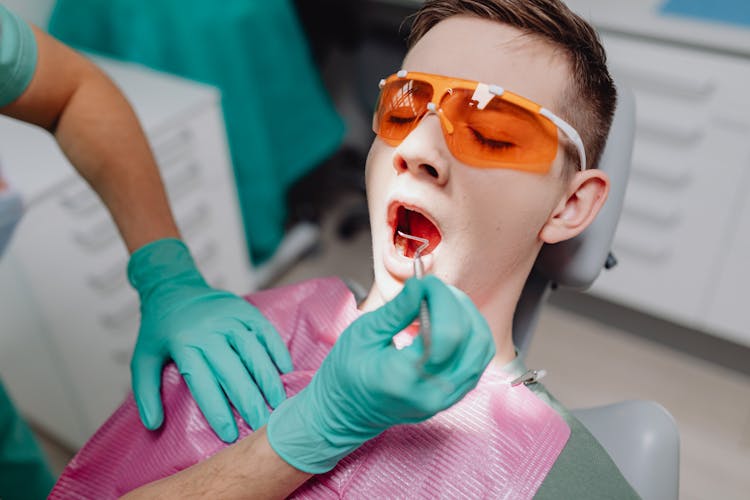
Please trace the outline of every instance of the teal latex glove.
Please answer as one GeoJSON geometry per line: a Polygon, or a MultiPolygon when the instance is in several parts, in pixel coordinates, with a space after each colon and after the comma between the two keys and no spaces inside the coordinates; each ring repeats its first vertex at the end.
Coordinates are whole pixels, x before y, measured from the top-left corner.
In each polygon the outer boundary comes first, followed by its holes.
{"type": "Polygon", "coordinates": [[[475,386],[496,351],[489,326],[465,293],[445,284],[432,275],[422,279],[409,279],[399,295],[379,309],[362,315],[344,331],[306,388],[284,402],[270,416],[267,431],[269,442],[278,455],[297,469],[314,474],[323,473],[333,468],[340,459],[391,426],[422,421],[453,405],[475,386]],[[430,314],[432,332],[430,353],[423,367],[420,363],[424,347],[420,336],[411,345],[398,351],[392,342],[392,337],[405,328],[418,316],[421,298],[426,298],[430,314]]]}
{"type": "Polygon", "coordinates": [[[131,363],[133,391],[141,419],[146,427],[152,430],[162,426],[163,412],[160,396],[162,367],[169,358],[173,359],[207,421],[224,442],[237,440],[238,432],[226,394],[245,421],[255,430],[266,423],[269,414],[263,396],[272,408],[278,406],[286,397],[279,373],[291,371],[293,367],[288,350],[273,326],[256,308],[240,297],[208,286],[196,267],[187,247],[179,239],[161,239],[148,244],[134,252],[128,264],[128,278],[141,297],[141,326],[131,363]]]}

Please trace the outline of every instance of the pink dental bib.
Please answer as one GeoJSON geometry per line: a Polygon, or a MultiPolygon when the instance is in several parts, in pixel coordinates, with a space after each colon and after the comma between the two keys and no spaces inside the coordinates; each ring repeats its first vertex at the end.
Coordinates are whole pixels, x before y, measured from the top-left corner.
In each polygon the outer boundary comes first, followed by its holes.
{"type": "MultiPolygon", "coordinates": [[[[347,456],[330,472],[313,477],[291,496],[302,498],[449,498],[453,497],[532,498],[567,442],[570,431],[564,420],[524,385],[510,386],[512,375],[490,366],[480,380],[476,388],[451,408],[422,423],[392,427],[347,456]]],[[[165,414],[164,425],[157,431],[147,431],[141,423],[131,395],[99,429],[66,467],[49,498],[116,498],[139,486],[175,473],[209,457],[226,446],[207,424],[175,366],[171,364],[164,369],[162,395],[165,414]]],[[[341,332],[360,315],[353,296],[344,283],[336,278],[326,278],[260,292],[247,297],[276,327],[289,349],[296,371],[281,377],[291,397],[305,387],[341,332]]],[[[241,439],[253,431],[235,414],[241,439]]]]}

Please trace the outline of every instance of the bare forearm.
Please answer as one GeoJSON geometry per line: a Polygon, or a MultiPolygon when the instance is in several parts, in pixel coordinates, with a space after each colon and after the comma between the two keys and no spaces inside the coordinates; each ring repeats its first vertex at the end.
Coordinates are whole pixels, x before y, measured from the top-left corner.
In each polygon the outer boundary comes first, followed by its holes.
{"type": "Polygon", "coordinates": [[[153,240],[166,237],[179,237],[155,160],[143,131],[131,107],[111,82],[102,75],[94,75],[80,87],[72,97],[60,118],[54,133],[61,148],[71,162],[99,195],[111,213],[130,252],[153,240]]]}
{"type": "Polygon", "coordinates": [[[3,113],[40,126],[54,134],[63,152],[81,175],[99,195],[109,210],[130,252],[155,239],[179,236],[155,160],[140,123],[127,99],[111,80],[89,60],[37,28],[33,28],[38,47],[38,59],[35,74],[28,88],[15,102],[3,109],[3,113]]]}
{"type": "Polygon", "coordinates": [[[308,479],[312,475],[294,468],[278,456],[269,445],[265,425],[255,433],[217,453],[207,460],[197,464],[174,475],[144,486],[125,495],[124,500],[179,498],[183,499],[204,498],[245,499],[260,498],[264,499],[283,498],[289,495],[308,479]]]}

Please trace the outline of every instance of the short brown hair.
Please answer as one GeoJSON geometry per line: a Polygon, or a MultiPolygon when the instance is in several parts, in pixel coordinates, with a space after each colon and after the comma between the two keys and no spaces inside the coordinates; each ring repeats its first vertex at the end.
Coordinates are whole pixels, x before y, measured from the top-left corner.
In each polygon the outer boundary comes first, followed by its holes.
{"type": "Polygon", "coordinates": [[[610,128],[617,99],[617,92],[606,63],[606,54],[596,31],[590,24],[574,13],[560,0],[427,0],[411,18],[411,30],[407,42],[409,49],[420,40],[428,30],[444,19],[456,15],[467,15],[497,21],[511,26],[547,42],[567,55],[571,71],[569,88],[565,89],[558,113],[579,132],[586,148],[588,168],[597,167],[610,128]]]}

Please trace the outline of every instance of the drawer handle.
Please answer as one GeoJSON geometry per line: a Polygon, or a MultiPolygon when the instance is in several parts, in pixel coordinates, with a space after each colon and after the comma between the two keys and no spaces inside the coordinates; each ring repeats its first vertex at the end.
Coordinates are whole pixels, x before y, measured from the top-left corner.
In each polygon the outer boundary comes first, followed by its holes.
{"type": "MultiPolygon", "coordinates": [[[[130,361],[132,356],[132,350],[119,349],[115,349],[110,352],[110,357],[115,364],[123,366],[129,366],[130,361]]],[[[130,388],[128,385],[128,391],[130,388]]]]}
{"type": "Polygon", "coordinates": [[[74,240],[81,246],[90,251],[98,251],[108,246],[117,240],[118,234],[114,225],[108,220],[99,222],[87,231],[74,233],[74,240]]]}
{"type": "Polygon", "coordinates": [[[194,259],[198,267],[202,267],[209,264],[212,260],[213,261],[218,253],[218,247],[217,243],[213,241],[209,241],[209,242],[198,249],[195,253],[194,259]]]}
{"type": "Polygon", "coordinates": [[[672,252],[672,248],[665,240],[664,234],[654,230],[645,229],[636,223],[630,223],[624,218],[620,223],[616,232],[613,246],[615,253],[622,258],[619,261],[624,263],[629,260],[621,257],[630,256],[634,259],[645,261],[650,266],[663,262],[670,258],[672,252]]]}
{"type": "Polygon", "coordinates": [[[658,226],[661,228],[678,226],[683,216],[676,205],[668,202],[671,196],[659,193],[652,189],[639,189],[638,186],[631,183],[628,188],[623,206],[622,216],[625,218],[635,218],[653,226],[658,226]]]}
{"type": "Polygon", "coordinates": [[[646,160],[635,159],[632,164],[632,178],[641,179],[648,183],[656,182],[666,188],[674,190],[680,189],[689,183],[691,176],[689,171],[683,168],[684,163],[673,161],[672,163],[676,165],[675,167],[646,160]]]}
{"type": "Polygon", "coordinates": [[[662,120],[640,117],[637,121],[636,130],[636,134],[640,140],[648,140],[654,142],[666,142],[691,147],[696,147],[705,134],[703,129],[699,126],[695,124],[688,124],[662,121],[662,120]]]}
{"type": "Polygon", "coordinates": [[[84,215],[88,213],[104,209],[103,205],[94,191],[86,186],[83,186],[75,191],[63,194],[60,200],[60,205],[66,210],[76,215],[84,215]]]}
{"type": "Polygon", "coordinates": [[[628,205],[630,206],[624,206],[622,215],[627,218],[633,218],[643,222],[649,223],[655,225],[669,227],[678,226],[682,219],[680,213],[676,209],[666,210],[655,209],[654,207],[628,205]]]}
{"type": "Polygon", "coordinates": [[[715,91],[717,87],[715,80],[709,77],[703,78],[695,78],[675,75],[670,73],[663,73],[652,70],[647,71],[626,65],[618,64],[615,65],[617,73],[622,73],[624,79],[628,81],[633,88],[672,97],[684,97],[690,100],[704,100],[709,98],[715,91]]]}
{"type": "Polygon", "coordinates": [[[210,208],[205,204],[200,204],[191,211],[181,217],[177,216],[177,222],[184,237],[187,238],[194,234],[206,225],[210,219],[210,208]]]}
{"type": "Polygon", "coordinates": [[[193,140],[193,134],[191,130],[187,129],[183,129],[178,132],[168,137],[157,142],[153,148],[157,161],[161,167],[167,168],[185,155],[190,153],[193,140]]]}
{"type": "Polygon", "coordinates": [[[671,253],[665,246],[645,246],[640,242],[634,242],[625,240],[621,240],[617,245],[617,250],[618,254],[629,255],[640,260],[647,262],[652,265],[657,262],[663,262],[667,260],[671,253]]]}
{"type": "Polygon", "coordinates": [[[88,276],[87,282],[90,287],[101,293],[111,293],[121,288],[127,284],[127,279],[125,270],[126,266],[125,262],[121,261],[98,274],[88,276]]]}
{"type": "Polygon", "coordinates": [[[178,169],[173,169],[164,174],[164,181],[167,189],[174,199],[178,198],[190,191],[199,185],[200,173],[200,168],[195,162],[191,162],[178,169]]]}
{"type": "Polygon", "coordinates": [[[100,322],[103,327],[112,330],[122,330],[129,326],[136,326],[137,320],[139,317],[139,303],[137,299],[131,299],[118,309],[110,313],[103,314],[100,318],[100,322]]]}

